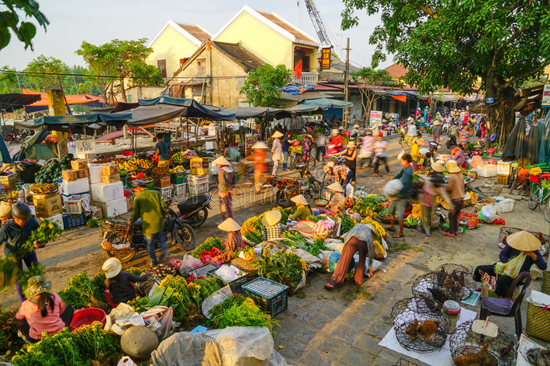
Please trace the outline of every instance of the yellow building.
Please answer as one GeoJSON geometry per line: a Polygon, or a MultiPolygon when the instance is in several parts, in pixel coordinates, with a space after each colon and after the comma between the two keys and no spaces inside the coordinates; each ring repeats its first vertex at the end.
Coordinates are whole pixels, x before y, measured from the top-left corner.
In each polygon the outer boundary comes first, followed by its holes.
{"type": "Polygon", "coordinates": [[[244,99],[240,94],[240,88],[244,85],[244,81],[248,74],[267,62],[245,48],[241,44],[220,42],[206,42],[192,55],[174,75],[174,79],[170,80],[170,95],[175,97],[192,98],[201,103],[218,106],[224,108],[233,108],[239,106],[239,100],[244,99]]]}
{"type": "Polygon", "coordinates": [[[302,64],[302,79],[293,81],[305,84],[316,84],[318,76],[318,51],[319,45],[318,41],[282,18],[275,14],[255,10],[245,5],[221,30],[212,37],[213,41],[229,43],[238,43],[274,66],[282,64],[293,70],[300,60],[302,64]]]}
{"type": "Polygon", "coordinates": [[[199,26],[179,23],[169,20],[167,23],[150,43],[149,47],[153,48],[153,53],[148,57],[147,62],[150,65],[157,66],[161,72],[161,76],[165,78],[170,78],[201,45],[205,41],[211,38],[211,34],[199,26]]]}

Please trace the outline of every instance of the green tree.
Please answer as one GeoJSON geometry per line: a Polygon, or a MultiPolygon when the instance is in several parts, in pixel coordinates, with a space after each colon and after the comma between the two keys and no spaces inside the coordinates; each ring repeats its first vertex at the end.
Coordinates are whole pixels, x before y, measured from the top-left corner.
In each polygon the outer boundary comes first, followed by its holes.
{"type": "Polygon", "coordinates": [[[363,67],[357,71],[350,73],[351,80],[357,85],[360,92],[362,105],[366,121],[370,121],[370,112],[374,106],[374,102],[380,98],[381,96],[377,94],[372,90],[373,86],[377,86],[388,85],[392,80],[391,76],[387,70],[377,70],[371,67],[363,67]]]}
{"type": "Polygon", "coordinates": [[[15,72],[16,70],[8,66],[4,66],[0,68],[0,94],[13,93],[19,93],[20,91],[16,73],[15,72]]]}
{"type": "Polygon", "coordinates": [[[119,82],[116,86],[120,91],[123,101],[127,102],[126,91],[127,87],[140,86],[155,86],[162,85],[163,81],[157,68],[146,64],[146,58],[153,52],[152,48],[147,47],[144,45],[147,39],[143,39],[128,41],[115,39],[108,43],[97,46],[84,41],[79,49],[76,53],[81,56],[88,65],[92,74],[95,76],[94,82],[99,89],[107,101],[109,92],[114,99],[115,82],[119,82]]]}
{"type": "Polygon", "coordinates": [[[6,47],[9,43],[11,39],[10,29],[16,35],[19,40],[25,44],[25,50],[29,47],[33,49],[32,44],[32,40],[35,36],[37,31],[36,27],[33,23],[25,21],[20,21],[20,16],[17,12],[23,12],[26,17],[35,19],[39,25],[44,27],[45,31],[49,22],[43,13],[39,9],[39,4],[34,0],[2,0],[0,3],[6,10],[0,12],[0,50],[6,47]]]}
{"type": "Polygon", "coordinates": [[[364,10],[369,15],[381,13],[382,24],[374,29],[369,41],[377,47],[373,60],[374,67],[380,61],[386,60],[386,53],[393,54],[394,61],[399,62],[409,69],[405,79],[408,84],[418,86],[420,93],[430,93],[442,87],[448,87],[454,91],[465,95],[473,92],[474,87],[479,86],[486,92],[486,96],[494,98],[494,104],[489,106],[488,118],[490,132],[498,132],[502,144],[507,137],[514,124],[514,90],[524,79],[541,74],[543,67],[550,63],[550,3],[546,0],[532,0],[526,1],[504,0],[344,0],[345,9],[342,13],[342,28],[347,29],[357,25],[360,21],[355,11],[364,10]]]}
{"type": "Polygon", "coordinates": [[[240,90],[240,94],[245,94],[249,103],[255,106],[272,107],[274,100],[281,97],[281,93],[278,89],[290,83],[292,79],[292,72],[284,65],[279,65],[274,68],[272,65],[267,64],[260,67],[249,75],[244,81],[244,85],[240,90]]]}
{"type": "Polygon", "coordinates": [[[49,89],[59,88],[63,87],[62,82],[63,75],[58,75],[67,73],[69,69],[65,63],[57,58],[41,55],[29,62],[25,70],[27,78],[31,88],[36,91],[45,92],[49,89]]]}

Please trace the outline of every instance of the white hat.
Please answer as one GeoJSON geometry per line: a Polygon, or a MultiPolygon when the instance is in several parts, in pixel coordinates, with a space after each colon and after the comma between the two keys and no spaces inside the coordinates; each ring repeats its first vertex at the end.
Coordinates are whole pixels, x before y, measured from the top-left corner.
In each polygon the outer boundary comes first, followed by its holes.
{"type": "Polygon", "coordinates": [[[437,119],[434,123],[434,125],[440,125],[441,124],[437,119]]]}
{"type": "Polygon", "coordinates": [[[279,138],[284,136],[281,132],[277,131],[271,136],[274,138],[279,138]]]}
{"type": "Polygon", "coordinates": [[[308,205],[309,204],[308,202],[302,194],[295,196],[290,200],[298,204],[304,205],[308,205]]]}
{"type": "Polygon", "coordinates": [[[427,155],[425,154],[430,152],[429,149],[425,148],[422,148],[419,150],[422,155],[427,155]]]}
{"type": "Polygon", "coordinates": [[[431,165],[432,169],[435,171],[440,173],[444,171],[444,163],[441,161],[437,161],[431,165]]]}
{"type": "Polygon", "coordinates": [[[409,122],[413,122],[416,120],[412,117],[409,117],[408,120],[409,122]]]}
{"type": "Polygon", "coordinates": [[[328,186],[327,188],[333,191],[343,193],[345,192],[344,188],[341,186],[339,182],[335,182],[328,186]]]}
{"type": "Polygon", "coordinates": [[[228,232],[231,232],[240,230],[241,226],[232,218],[228,218],[220,224],[218,225],[218,229],[228,232]]]}
{"type": "Polygon", "coordinates": [[[217,165],[221,165],[230,166],[231,164],[225,157],[221,156],[220,156],[212,162],[212,164],[217,165]]]}
{"type": "Polygon", "coordinates": [[[350,141],[349,143],[348,141],[348,147],[355,147],[355,142],[354,141],[350,141]]]}
{"type": "Polygon", "coordinates": [[[269,149],[268,145],[265,143],[261,141],[257,141],[252,147],[252,149],[269,149]]]}
{"type": "Polygon", "coordinates": [[[118,258],[110,258],[106,260],[102,266],[102,270],[106,273],[106,278],[112,278],[116,276],[121,272],[122,268],[122,264],[118,258]]]}
{"type": "Polygon", "coordinates": [[[281,220],[282,214],[280,211],[274,210],[273,211],[269,211],[264,214],[261,221],[263,225],[267,227],[276,225],[281,220]]]}

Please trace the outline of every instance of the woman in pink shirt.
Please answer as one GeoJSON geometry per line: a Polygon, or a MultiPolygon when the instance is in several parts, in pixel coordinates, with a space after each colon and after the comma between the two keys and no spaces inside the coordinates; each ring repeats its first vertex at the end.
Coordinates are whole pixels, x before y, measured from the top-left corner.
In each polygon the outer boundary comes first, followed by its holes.
{"type": "Polygon", "coordinates": [[[41,276],[33,276],[28,281],[28,286],[24,293],[27,298],[22,304],[15,317],[15,322],[23,338],[32,343],[39,341],[42,337],[42,333],[53,334],[60,332],[65,327],[70,325],[74,312],[74,308],[66,305],[56,293],[51,293],[47,292],[51,287],[51,282],[47,281],[41,276]]]}

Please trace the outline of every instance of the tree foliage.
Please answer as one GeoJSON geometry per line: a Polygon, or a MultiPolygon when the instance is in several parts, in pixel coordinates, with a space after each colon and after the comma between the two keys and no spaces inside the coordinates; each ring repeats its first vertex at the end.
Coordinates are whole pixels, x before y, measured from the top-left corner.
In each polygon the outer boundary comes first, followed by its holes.
{"type": "Polygon", "coordinates": [[[469,94],[478,86],[485,90],[488,97],[493,97],[496,103],[489,108],[489,119],[494,131],[497,126],[502,140],[513,125],[514,87],[525,78],[541,73],[544,66],[550,63],[550,3],[546,0],[517,1],[511,0],[344,0],[345,9],[342,13],[342,28],[347,29],[357,25],[360,21],[355,11],[363,10],[370,15],[377,13],[381,15],[382,25],[376,27],[369,41],[377,47],[373,60],[374,65],[386,59],[388,53],[393,55],[394,61],[401,63],[409,70],[404,79],[408,84],[418,86],[420,93],[429,93],[446,86],[457,93],[469,94]]]}
{"type": "Polygon", "coordinates": [[[62,87],[61,78],[60,74],[68,73],[68,66],[62,61],[53,57],[48,57],[41,55],[29,62],[25,70],[28,74],[26,76],[30,85],[30,89],[42,92],[45,92],[49,89],[58,89],[62,87]]]}
{"type": "Polygon", "coordinates": [[[374,86],[388,85],[392,80],[391,76],[387,70],[377,70],[371,67],[364,67],[350,74],[351,79],[357,86],[358,84],[361,97],[361,101],[365,117],[367,121],[369,120],[371,111],[375,101],[381,97],[370,89],[374,86]]]}
{"type": "Polygon", "coordinates": [[[14,93],[18,93],[20,92],[17,80],[17,77],[15,73],[15,69],[11,68],[8,66],[4,66],[0,68],[0,94],[14,93]]]}
{"type": "Polygon", "coordinates": [[[274,68],[272,65],[267,64],[260,67],[255,71],[249,74],[249,76],[245,79],[244,86],[240,89],[240,93],[246,95],[248,102],[255,106],[272,107],[274,100],[281,97],[281,92],[278,90],[292,81],[292,72],[284,65],[279,65],[274,68]]]}
{"type": "Polygon", "coordinates": [[[10,29],[16,36],[19,40],[25,44],[25,50],[29,47],[33,49],[32,44],[32,40],[35,36],[37,31],[36,27],[33,23],[26,21],[21,21],[18,12],[23,12],[25,16],[36,20],[40,26],[43,26],[45,30],[49,22],[43,13],[39,9],[39,4],[34,0],[2,0],[0,3],[5,9],[4,11],[0,11],[0,50],[6,47],[9,43],[11,39],[10,29]]]}
{"type": "Polygon", "coordinates": [[[97,46],[84,41],[79,49],[75,52],[81,56],[88,65],[92,73],[95,77],[94,82],[100,90],[106,101],[110,92],[111,97],[114,97],[115,83],[121,94],[123,101],[127,102],[126,93],[127,87],[140,86],[156,86],[164,84],[158,68],[146,64],[146,59],[153,51],[153,49],[145,46],[146,39],[141,39],[128,41],[115,39],[108,43],[97,46]]]}

